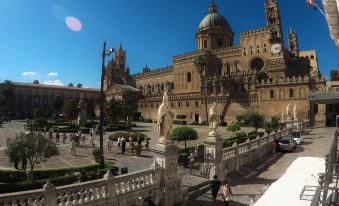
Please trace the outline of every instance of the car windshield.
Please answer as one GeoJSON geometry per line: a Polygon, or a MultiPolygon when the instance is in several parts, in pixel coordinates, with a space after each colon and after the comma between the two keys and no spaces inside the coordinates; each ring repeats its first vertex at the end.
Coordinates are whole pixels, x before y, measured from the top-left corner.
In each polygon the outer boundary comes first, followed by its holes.
{"type": "Polygon", "coordinates": [[[280,140],[280,143],[285,144],[289,144],[291,142],[288,140],[280,140]]]}
{"type": "Polygon", "coordinates": [[[300,137],[300,135],[301,137],[300,132],[294,132],[290,135],[293,137],[300,137]]]}

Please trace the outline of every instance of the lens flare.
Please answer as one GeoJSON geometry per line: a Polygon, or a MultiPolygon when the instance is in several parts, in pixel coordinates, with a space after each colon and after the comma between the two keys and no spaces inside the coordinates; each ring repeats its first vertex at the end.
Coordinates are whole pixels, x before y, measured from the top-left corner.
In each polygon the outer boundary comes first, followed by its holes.
{"type": "Polygon", "coordinates": [[[81,20],[79,20],[75,17],[71,16],[67,16],[69,17],[66,17],[65,22],[69,29],[71,29],[73,31],[77,32],[81,31],[82,27],[82,25],[80,21],[81,20]]]}

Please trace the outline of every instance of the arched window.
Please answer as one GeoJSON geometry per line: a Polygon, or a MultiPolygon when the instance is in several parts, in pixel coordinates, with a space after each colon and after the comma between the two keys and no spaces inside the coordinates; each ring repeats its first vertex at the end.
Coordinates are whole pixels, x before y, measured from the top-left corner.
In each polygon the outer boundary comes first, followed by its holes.
{"type": "Polygon", "coordinates": [[[221,48],[223,43],[222,39],[218,39],[218,43],[217,41],[218,45],[218,48],[221,48]]]}
{"type": "Polygon", "coordinates": [[[204,40],[203,43],[203,48],[206,49],[207,47],[207,40],[204,40]]]}
{"type": "Polygon", "coordinates": [[[275,95],[274,90],[271,90],[270,93],[270,97],[271,99],[275,98],[275,95]]]}
{"type": "Polygon", "coordinates": [[[310,59],[314,59],[314,55],[309,56],[312,58],[310,59]]]}
{"type": "Polygon", "coordinates": [[[191,73],[189,71],[187,74],[187,82],[191,82],[191,73]]]}
{"type": "Polygon", "coordinates": [[[186,102],[186,107],[189,107],[189,102],[186,102]]]}
{"type": "Polygon", "coordinates": [[[174,90],[175,85],[173,81],[171,84],[171,89],[174,90]]]}
{"type": "Polygon", "coordinates": [[[178,107],[180,108],[181,107],[181,103],[179,101],[178,103],[178,107]]]}
{"type": "Polygon", "coordinates": [[[289,89],[289,97],[292,98],[294,97],[294,90],[293,89],[289,89]]]}
{"type": "Polygon", "coordinates": [[[290,45],[290,50],[293,51],[294,51],[294,44],[292,42],[290,45]]]}

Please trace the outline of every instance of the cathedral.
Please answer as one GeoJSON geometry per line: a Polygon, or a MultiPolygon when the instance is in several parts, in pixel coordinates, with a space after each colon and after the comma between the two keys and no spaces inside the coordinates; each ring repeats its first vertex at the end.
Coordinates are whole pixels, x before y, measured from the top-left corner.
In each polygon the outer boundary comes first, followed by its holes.
{"type": "MultiPolygon", "coordinates": [[[[300,51],[297,33],[291,28],[287,35],[283,36],[281,17],[278,0],[266,0],[264,4],[267,26],[239,33],[240,45],[233,44],[235,34],[227,20],[219,13],[217,3],[212,0],[209,6],[207,15],[201,20],[195,35],[197,50],[192,52],[178,55],[173,57],[173,64],[167,68],[151,69],[146,66],[141,73],[129,77],[129,70],[125,69],[123,74],[119,75],[121,84],[129,84],[142,92],[143,98],[138,101],[138,110],[145,119],[155,120],[157,115],[157,109],[161,103],[164,90],[168,90],[171,107],[175,113],[175,117],[185,117],[186,123],[200,122],[207,119],[206,105],[208,109],[215,101],[222,122],[234,122],[236,114],[250,110],[256,111],[268,118],[275,116],[280,116],[288,104],[296,105],[299,120],[322,122],[325,114],[324,107],[311,108],[308,98],[309,91],[322,91],[325,87],[325,79],[320,73],[317,63],[317,56],[315,51],[300,51]],[[289,45],[284,44],[285,36],[289,45]]],[[[126,67],[117,61],[116,66],[126,67]]]]}

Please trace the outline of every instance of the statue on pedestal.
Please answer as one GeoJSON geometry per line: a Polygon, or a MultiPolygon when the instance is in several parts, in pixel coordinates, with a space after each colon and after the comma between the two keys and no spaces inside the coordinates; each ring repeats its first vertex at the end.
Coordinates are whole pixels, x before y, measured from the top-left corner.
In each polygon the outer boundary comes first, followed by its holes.
{"type": "Polygon", "coordinates": [[[167,89],[166,91],[165,89],[162,103],[159,107],[157,117],[157,131],[160,138],[159,141],[161,143],[166,143],[167,140],[170,140],[170,135],[173,125],[173,117],[174,115],[169,106],[168,93],[167,89]]]}
{"type": "Polygon", "coordinates": [[[209,135],[215,135],[216,133],[216,131],[218,127],[220,118],[218,114],[217,115],[216,107],[217,103],[215,101],[211,107],[210,106],[209,112],[209,116],[208,118],[210,130],[209,135]]]}
{"type": "Polygon", "coordinates": [[[286,120],[289,121],[291,120],[291,106],[289,103],[286,108],[286,120]]]}
{"type": "Polygon", "coordinates": [[[293,111],[293,120],[297,120],[297,112],[296,109],[297,111],[296,105],[297,104],[294,104],[293,111]]]}

